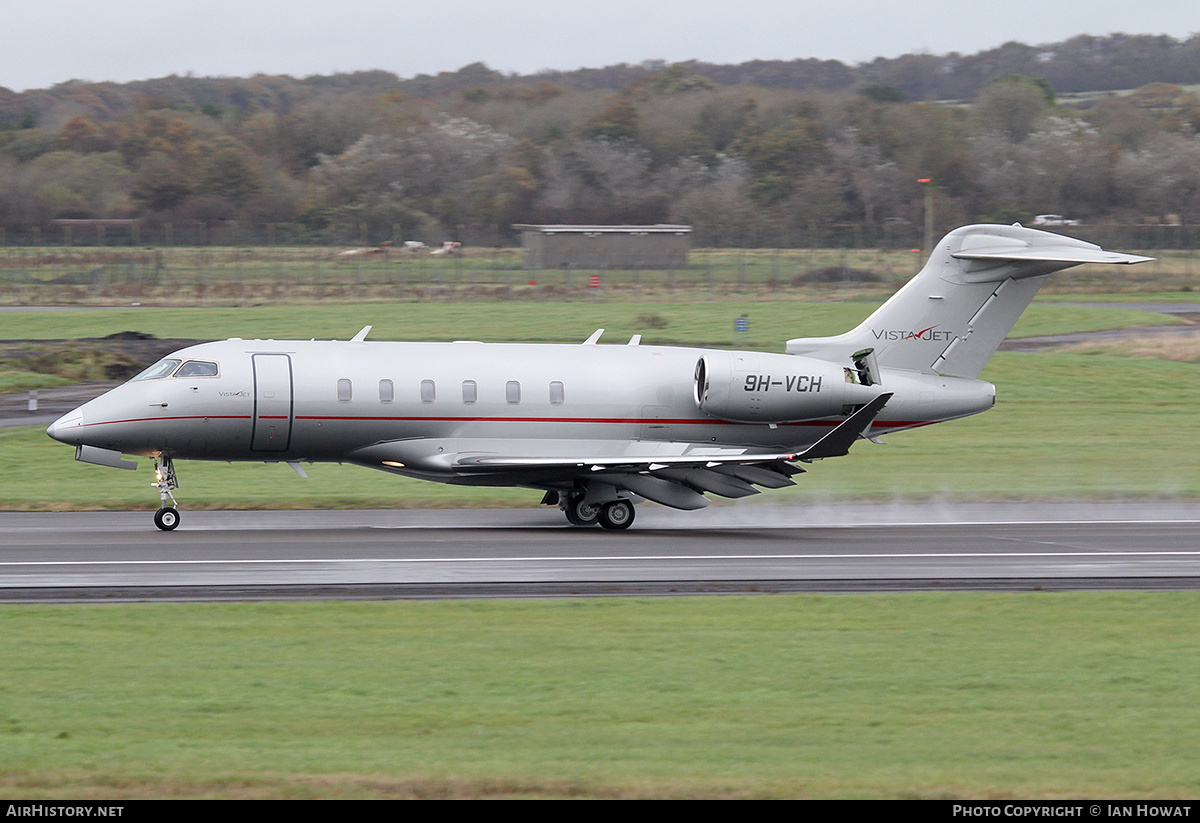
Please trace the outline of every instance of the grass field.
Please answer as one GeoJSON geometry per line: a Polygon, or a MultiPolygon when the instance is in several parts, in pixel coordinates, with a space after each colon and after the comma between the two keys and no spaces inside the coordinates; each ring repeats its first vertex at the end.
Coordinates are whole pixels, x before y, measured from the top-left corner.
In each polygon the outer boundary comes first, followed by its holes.
{"type": "MultiPolygon", "coordinates": [[[[643,334],[643,343],[747,348],[780,351],[787,338],[841,333],[858,324],[882,302],[882,295],[844,295],[839,301],[755,300],[622,302],[554,301],[535,304],[498,301],[455,303],[400,302],[320,305],[186,308],[137,308],[26,312],[2,315],[4,339],[54,339],[98,337],[129,329],[168,338],[220,339],[230,337],[290,339],[327,338],[348,339],[364,325],[373,324],[372,340],[437,340],[476,339],[498,342],[581,342],[598,326],[608,329],[604,342],[625,342],[633,333],[643,334]],[[734,339],[733,321],[741,316],[750,319],[750,331],[734,339]]],[[[1177,322],[1165,315],[1122,307],[1104,308],[1037,302],[1026,311],[1012,333],[1015,337],[1177,322]]]]}
{"type": "MultiPolygon", "coordinates": [[[[80,343],[38,345],[36,341],[102,337],[122,331],[136,331],[164,338],[219,339],[229,337],[289,339],[348,339],[365,325],[373,325],[372,340],[440,340],[473,339],[497,342],[581,342],[598,326],[606,329],[605,343],[624,343],[634,334],[642,334],[644,343],[779,351],[790,337],[836,334],[857,325],[880,303],[882,295],[846,294],[840,302],[754,299],[710,301],[606,302],[556,300],[536,304],[504,301],[449,303],[401,302],[282,306],[99,309],[84,311],[42,311],[0,314],[0,339],[32,341],[26,348],[41,348],[43,367],[74,379],[105,379],[105,365],[112,360],[80,343]],[[744,317],[750,321],[749,332],[734,334],[733,320],[744,317]]],[[[1012,334],[1020,336],[1175,323],[1168,315],[1121,307],[1102,308],[1046,302],[1029,308],[1012,334]]],[[[55,375],[27,371],[17,360],[0,358],[0,391],[22,391],[62,384],[55,375]]],[[[1164,302],[1185,295],[1156,293],[1140,297],[1164,302]]]]}
{"type": "Polygon", "coordinates": [[[0,669],[0,792],[10,798],[263,797],[805,797],[946,798],[1195,797],[1200,790],[1200,696],[1196,593],[990,594],[984,593],[512,601],[0,607],[5,664],[0,669]]]}

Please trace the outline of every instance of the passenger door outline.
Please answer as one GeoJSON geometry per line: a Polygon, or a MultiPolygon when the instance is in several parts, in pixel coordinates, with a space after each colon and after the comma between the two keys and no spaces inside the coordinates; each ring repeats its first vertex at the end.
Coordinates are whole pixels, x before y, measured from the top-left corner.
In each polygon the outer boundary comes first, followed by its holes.
{"type": "Polygon", "coordinates": [[[294,418],[293,397],[293,380],[290,357],[286,354],[253,354],[252,359],[255,385],[252,440],[251,447],[252,451],[283,452],[289,448],[292,423],[294,418]]]}

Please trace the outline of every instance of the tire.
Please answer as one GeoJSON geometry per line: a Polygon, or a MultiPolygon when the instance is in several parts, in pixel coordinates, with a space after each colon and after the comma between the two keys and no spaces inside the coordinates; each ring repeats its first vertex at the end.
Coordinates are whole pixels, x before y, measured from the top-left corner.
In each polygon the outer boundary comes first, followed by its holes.
{"type": "Polygon", "coordinates": [[[599,513],[599,522],[603,528],[611,530],[621,530],[628,529],[634,520],[635,512],[633,504],[627,500],[622,499],[606,504],[599,513]]]}
{"type": "Polygon", "coordinates": [[[167,531],[173,530],[178,526],[180,518],[178,511],[174,508],[170,507],[162,507],[154,514],[154,523],[160,530],[167,531]]]}
{"type": "Polygon", "coordinates": [[[601,510],[597,507],[587,504],[583,495],[569,497],[566,505],[565,512],[567,520],[572,526],[585,527],[595,525],[600,515],[601,510]]]}

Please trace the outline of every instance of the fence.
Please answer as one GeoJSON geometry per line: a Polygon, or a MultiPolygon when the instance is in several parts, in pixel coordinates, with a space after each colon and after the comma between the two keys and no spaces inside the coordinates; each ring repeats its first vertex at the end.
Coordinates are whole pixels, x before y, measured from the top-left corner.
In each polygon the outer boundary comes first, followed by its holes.
{"type": "MultiPolygon", "coordinates": [[[[58,220],[47,226],[20,230],[0,228],[0,247],[73,247],[131,248],[220,247],[260,248],[265,247],[310,247],[341,248],[379,245],[387,242],[400,247],[406,239],[398,226],[384,236],[372,231],[314,230],[299,224],[282,223],[255,225],[227,221],[215,225],[196,222],[144,226],[139,220],[58,220]]],[[[905,250],[922,244],[924,227],[903,223],[872,227],[860,224],[836,224],[816,227],[797,236],[771,237],[770,228],[762,225],[758,245],[762,247],[797,248],[905,250]]],[[[1200,225],[1118,224],[1099,224],[1047,228],[1052,231],[1070,235],[1111,248],[1151,250],[1200,250],[1200,225]]],[[[465,245],[477,248],[495,246],[495,232],[472,231],[470,227],[458,227],[465,245]]],[[[504,247],[516,247],[520,241],[515,235],[504,247]]],[[[937,231],[944,233],[955,226],[945,226],[937,231]]]]}
{"type": "MultiPolygon", "coordinates": [[[[225,303],[280,303],[333,300],[582,297],[594,299],[681,290],[730,295],[833,288],[891,291],[917,272],[922,258],[920,251],[867,248],[692,250],[687,267],[665,270],[639,266],[612,268],[601,266],[525,271],[520,248],[465,249],[450,255],[390,248],[335,248],[291,245],[259,246],[21,246],[0,244],[0,303],[48,305],[82,303],[111,304],[138,302],[165,304],[225,303]]],[[[1080,235],[1107,248],[1155,256],[1155,262],[1133,267],[1078,267],[1055,277],[1050,286],[1060,290],[1187,291],[1200,289],[1200,249],[1171,249],[1169,232],[1137,234],[1141,226],[1110,230],[1107,238],[1080,231],[1080,235]]]]}

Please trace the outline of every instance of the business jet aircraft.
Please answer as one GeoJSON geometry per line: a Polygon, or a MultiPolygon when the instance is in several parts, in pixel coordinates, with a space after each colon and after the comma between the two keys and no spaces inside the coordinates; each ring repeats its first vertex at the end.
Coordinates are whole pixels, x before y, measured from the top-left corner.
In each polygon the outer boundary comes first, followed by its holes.
{"type": "Polygon", "coordinates": [[[367,342],[368,325],[350,341],[225,340],[181,349],[127,382],[56,420],[47,430],[50,437],[76,446],[76,460],[132,470],[127,454],[152,458],[161,505],[154,519],[159,529],[172,530],[180,523],[175,501],[177,459],[286,462],[304,477],[301,462],[348,462],[400,475],[454,484],[525,487],[545,491],[542,503],[559,505],[572,525],[624,529],[634,521],[634,502],[645,499],[686,511],[707,506],[706,492],[732,499],[787,485],[812,460],[845,455],[856,440],[971,415],[993,406],[996,387],[976,378],[1050,273],[1084,263],[1134,264],[1151,258],[1108,252],[1091,243],[1018,226],[976,225],[954,230],[938,244],[921,272],[858,327],[840,336],[789,340],[784,354],[640,345],[639,335],[623,345],[600,345],[600,329],[581,345],[367,342]]]}

